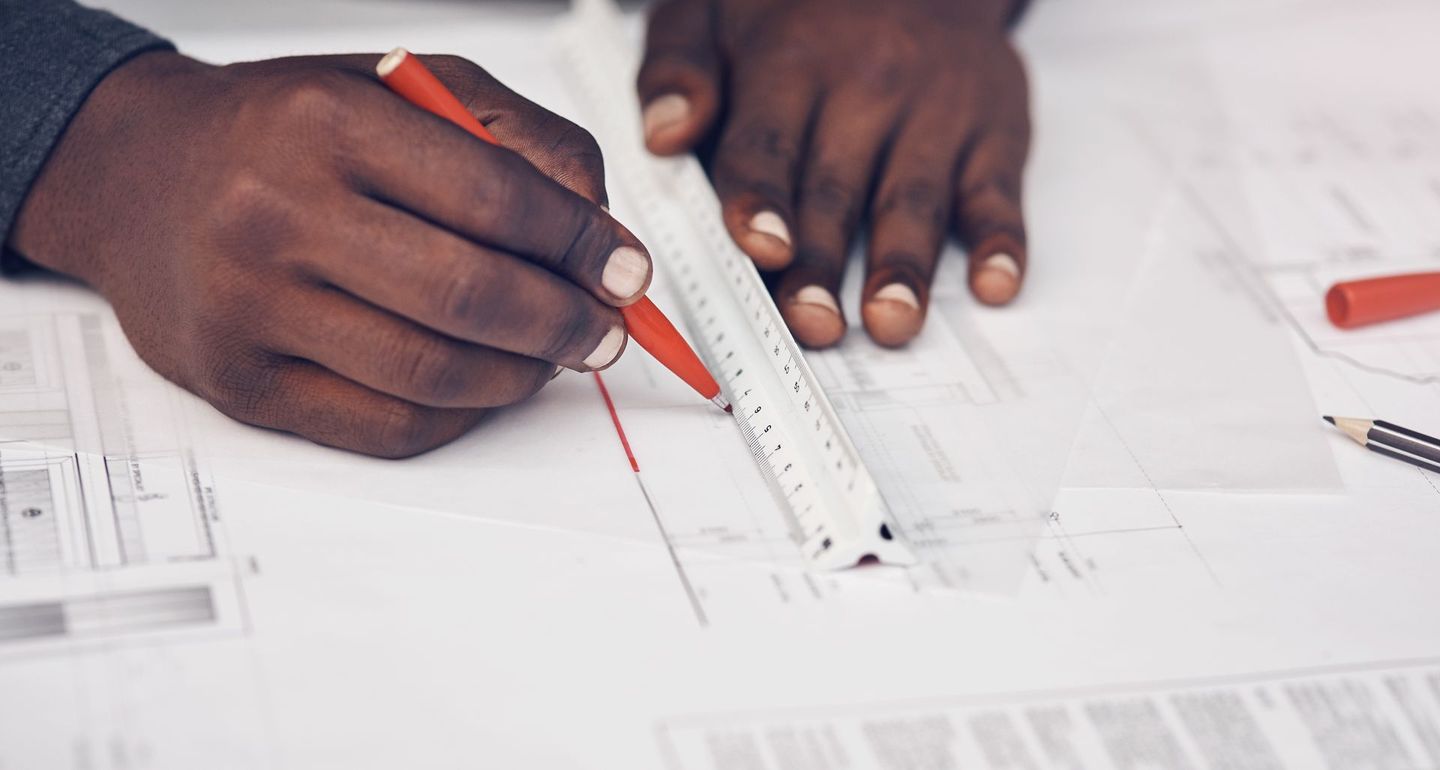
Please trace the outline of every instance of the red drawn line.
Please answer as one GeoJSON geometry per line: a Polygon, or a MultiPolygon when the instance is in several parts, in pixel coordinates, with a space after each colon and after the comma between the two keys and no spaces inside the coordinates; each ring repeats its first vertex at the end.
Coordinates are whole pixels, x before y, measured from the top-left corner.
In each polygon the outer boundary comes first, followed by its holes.
{"type": "Polygon", "coordinates": [[[607,408],[620,441],[633,471],[638,473],[639,469],[637,461],[633,453],[618,415],[616,408],[605,384],[599,372],[593,372],[598,388],[607,408]]]}

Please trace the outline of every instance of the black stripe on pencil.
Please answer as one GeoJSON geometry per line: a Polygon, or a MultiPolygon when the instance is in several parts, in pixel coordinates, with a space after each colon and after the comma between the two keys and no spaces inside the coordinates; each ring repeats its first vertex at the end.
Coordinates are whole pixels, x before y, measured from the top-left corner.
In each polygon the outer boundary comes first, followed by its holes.
{"type": "Polygon", "coordinates": [[[1408,437],[1417,441],[1424,442],[1432,446],[1440,447],[1440,440],[1425,434],[1415,431],[1381,420],[1377,420],[1373,422],[1374,427],[1379,428],[1408,437]]]}
{"type": "Polygon", "coordinates": [[[1390,449],[1382,445],[1370,443],[1365,446],[1372,451],[1413,465],[1422,469],[1433,472],[1440,473],[1440,463],[1433,462],[1424,458],[1410,455],[1390,449]]]}
{"type": "Polygon", "coordinates": [[[1429,471],[1440,473],[1440,439],[1381,420],[1324,416],[1325,420],[1333,425],[1359,444],[1380,454],[1406,462],[1429,471]]]}

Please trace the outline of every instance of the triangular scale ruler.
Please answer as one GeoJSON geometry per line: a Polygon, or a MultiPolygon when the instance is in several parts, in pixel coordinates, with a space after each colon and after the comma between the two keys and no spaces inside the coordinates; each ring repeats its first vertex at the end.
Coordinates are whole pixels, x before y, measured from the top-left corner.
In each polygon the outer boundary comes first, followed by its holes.
{"type": "Polygon", "coordinates": [[[894,528],[877,486],[786,325],[751,260],[733,244],[723,224],[720,204],[701,166],[693,157],[655,158],[644,149],[639,105],[633,86],[639,61],[618,11],[608,0],[581,1],[562,26],[558,48],[569,83],[606,152],[607,173],[618,180],[642,217],[656,263],[673,287],[693,343],[734,407],[737,423],[789,520],[792,535],[810,566],[821,569],[846,568],[870,556],[888,564],[911,565],[917,560],[894,528]]]}

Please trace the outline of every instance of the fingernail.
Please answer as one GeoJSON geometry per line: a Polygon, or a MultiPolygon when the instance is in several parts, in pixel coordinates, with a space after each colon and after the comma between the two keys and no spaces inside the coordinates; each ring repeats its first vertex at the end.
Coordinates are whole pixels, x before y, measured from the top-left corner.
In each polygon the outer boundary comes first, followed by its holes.
{"type": "Polygon", "coordinates": [[[877,290],[870,301],[887,301],[902,304],[914,310],[919,310],[919,300],[914,291],[908,286],[901,283],[891,283],[877,290]]]}
{"type": "Polygon", "coordinates": [[[831,292],[818,285],[808,285],[798,290],[784,311],[785,319],[798,340],[803,344],[816,348],[830,347],[840,341],[845,332],[845,324],[834,296],[831,292]]]}
{"type": "Polygon", "coordinates": [[[562,371],[564,371],[564,367],[556,364],[555,369],[550,378],[552,381],[559,376],[562,371]]]}
{"type": "Polygon", "coordinates": [[[1020,278],[1020,268],[1018,262],[1011,255],[1004,253],[997,253],[985,259],[972,279],[972,287],[977,298],[988,304],[1003,304],[1010,301],[1018,293],[1020,278]]]}
{"type": "Polygon", "coordinates": [[[626,300],[636,296],[645,289],[650,273],[650,261],[643,253],[633,247],[622,246],[611,254],[602,274],[602,286],[617,299],[626,300]]]}
{"type": "Polygon", "coordinates": [[[1015,278],[1019,278],[1020,270],[1018,263],[1013,257],[1006,253],[997,253],[987,258],[983,264],[981,269],[996,269],[1004,272],[1015,278]]]}
{"type": "Polygon", "coordinates": [[[793,301],[800,304],[806,304],[820,306],[839,316],[839,307],[833,295],[827,290],[817,285],[809,285],[800,289],[795,295],[793,301]]]}
{"type": "Polygon", "coordinates": [[[907,285],[900,283],[890,283],[877,290],[862,308],[862,316],[867,330],[874,341],[886,347],[898,347],[907,343],[920,333],[924,318],[916,292],[907,285]]]}
{"type": "Polygon", "coordinates": [[[770,236],[778,240],[788,247],[791,243],[789,231],[783,219],[775,212],[768,210],[764,210],[755,214],[747,225],[751,231],[770,236]]]}
{"type": "Polygon", "coordinates": [[[608,331],[594,350],[584,359],[583,364],[588,368],[593,370],[602,369],[613,363],[619,356],[624,346],[626,336],[622,327],[616,325],[608,331]]]}
{"type": "Polygon", "coordinates": [[[643,113],[643,129],[647,141],[653,139],[658,132],[674,127],[688,119],[691,109],[689,100],[678,94],[666,94],[655,99],[645,106],[643,113]]]}

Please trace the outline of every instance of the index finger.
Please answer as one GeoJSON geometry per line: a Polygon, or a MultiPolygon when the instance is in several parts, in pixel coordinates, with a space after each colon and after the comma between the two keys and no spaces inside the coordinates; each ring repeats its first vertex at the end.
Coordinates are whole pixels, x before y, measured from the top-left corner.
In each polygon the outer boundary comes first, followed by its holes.
{"type": "Polygon", "coordinates": [[[595,203],[557,183],[515,152],[476,139],[460,128],[407,103],[371,81],[347,96],[352,119],[340,125],[344,134],[340,157],[361,192],[379,201],[402,208],[473,241],[515,254],[572,280],[609,304],[623,307],[642,297],[651,280],[651,260],[637,238],[595,203]]]}
{"type": "Polygon", "coordinates": [[[561,116],[511,90],[484,69],[464,58],[452,56],[421,57],[440,81],[450,88],[461,103],[504,146],[518,153],[547,176],[585,198],[602,206],[607,205],[603,159],[598,144],[589,132],[561,116]]]}

